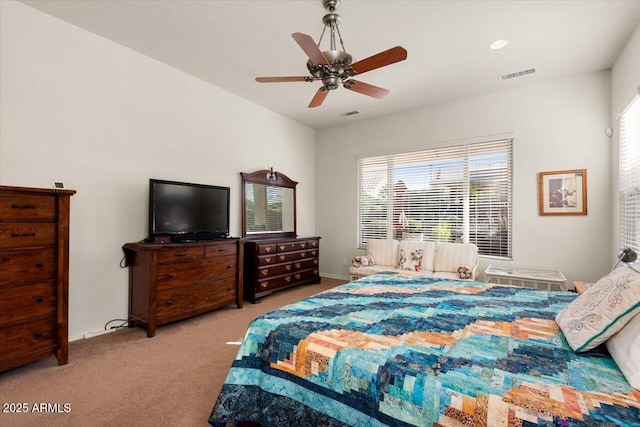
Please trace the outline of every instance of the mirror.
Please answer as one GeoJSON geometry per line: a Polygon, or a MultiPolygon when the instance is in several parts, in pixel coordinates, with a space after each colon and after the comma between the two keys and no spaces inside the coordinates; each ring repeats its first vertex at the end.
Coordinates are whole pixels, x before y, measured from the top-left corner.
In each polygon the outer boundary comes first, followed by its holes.
{"type": "Polygon", "coordinates": [[[243,237],[296,237],[296,188],[297,182],[291,180],[283,174],[272,170],[261,170],[251,173],[241,173],[243,195],[242,200],[243,224],[242,222],[243,237]]]}

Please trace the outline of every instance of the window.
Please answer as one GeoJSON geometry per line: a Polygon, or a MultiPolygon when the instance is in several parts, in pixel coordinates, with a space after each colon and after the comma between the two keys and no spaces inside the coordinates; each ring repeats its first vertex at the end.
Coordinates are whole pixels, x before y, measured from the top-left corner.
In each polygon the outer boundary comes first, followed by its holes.
{"type": "Polygon", "coordinates": [[[359,158],[358,244],[363,249],[367,240],[373,238],[415,239],[451,242],[471,242],[477,245],[481,255],[511,259],[512,140],[501,140],[391,155],[359,158]]]}
{"type": "Polygon", "coordinates": [[[636,98],[620,117],[620,150],[619,173],[619,235],[620,245],[624,248],[629,247],[636,251],[640,251],[640,96],[636,98]]]}

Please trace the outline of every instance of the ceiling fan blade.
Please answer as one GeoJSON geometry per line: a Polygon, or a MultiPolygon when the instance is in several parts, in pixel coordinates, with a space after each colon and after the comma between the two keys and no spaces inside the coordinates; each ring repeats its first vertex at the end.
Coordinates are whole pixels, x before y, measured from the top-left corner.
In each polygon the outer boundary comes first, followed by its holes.
{"type": "Polygon", "coordinates": [[[376,98],[383,98],[389,94],[389,90],[382,88],[366,83],[352,79],[351,79],[344,83],[350,82],[350,84],[346,84],[343,86],[347,89],[366,95],[376,98]]]}
{"type": "Polygon", "coordinates": [[[256,77],[255,81],[263,83],[284,82],[292,82],[305,81],[306,76],[286,76],[284,77],[256,77]]]}
{"type": "Polygon", "coordinates": [[[329,92],[329,90],[327,90],[323,87],[321,87],[316,93],[315,95],[308,106],[308,108],[314,108],[320,106],[323,102],[327,96],[329,92]]]}
{"type": "Polygon", "coordinates": [[[322,52],[316,44],[311,36],[299,32],[291,34],[294,39],[315,65],[330,65],[322,52]]]}
{"type": "Polygon", "coordinates": [[[404,60],[407,58],[407,51],[403,48],[399,46],[395,47],[359,61],[355,63],[350,67],[359,74],[404,60]]]}

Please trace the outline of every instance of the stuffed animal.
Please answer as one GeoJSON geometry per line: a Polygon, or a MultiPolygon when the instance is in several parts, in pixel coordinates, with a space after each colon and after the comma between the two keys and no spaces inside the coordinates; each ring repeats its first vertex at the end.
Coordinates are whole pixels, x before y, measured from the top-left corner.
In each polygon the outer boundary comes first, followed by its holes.
{"type": "Polygon", "coordinates": [[[468,266],[464,265],[459,267],[457,271],[458,271],[459,277],[461,279],[470,279],[472,276],[472,269],[468,266]]]}
{"type": "Polygon", "coordinates": [[[375,265],[375,262],[372,256],[357,256],[352,259],[352,265],[355,267],[365,267],[375,265]]]}

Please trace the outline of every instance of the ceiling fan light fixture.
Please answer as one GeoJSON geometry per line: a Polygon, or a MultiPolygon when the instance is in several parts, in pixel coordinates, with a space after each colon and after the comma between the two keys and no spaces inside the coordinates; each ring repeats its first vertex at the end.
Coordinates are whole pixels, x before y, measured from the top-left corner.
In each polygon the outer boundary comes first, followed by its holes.
{"type": "Polygon", "coordinates": [[[341,85],[346,89],[376,98],[381,98],[387,95],[390,91],[362,82],[354,80],[351,77],[407,59],[407,51],[400,45],[354,63],[352,55],[346,52],[339,28],[341,18],[335,11],[340,5],[340,0],[322,0],[323,7],[330,12],[323,17],[324,29],[317,44],[310,35],[297,32],[291,35],[308,57],[307,66],[310,76],[268,77],[257,77],[256,81],[263,83],[306,81],[310,82],[321,80],[323,84],[317,91],[309,105],[309,109],[321,106],[329,91],[337,89],[341,85]],[[328,28],[329,50],[321,51],[320,45],[328,28]],[[338,50],[338,40],[342,50],[338,50]]]}

